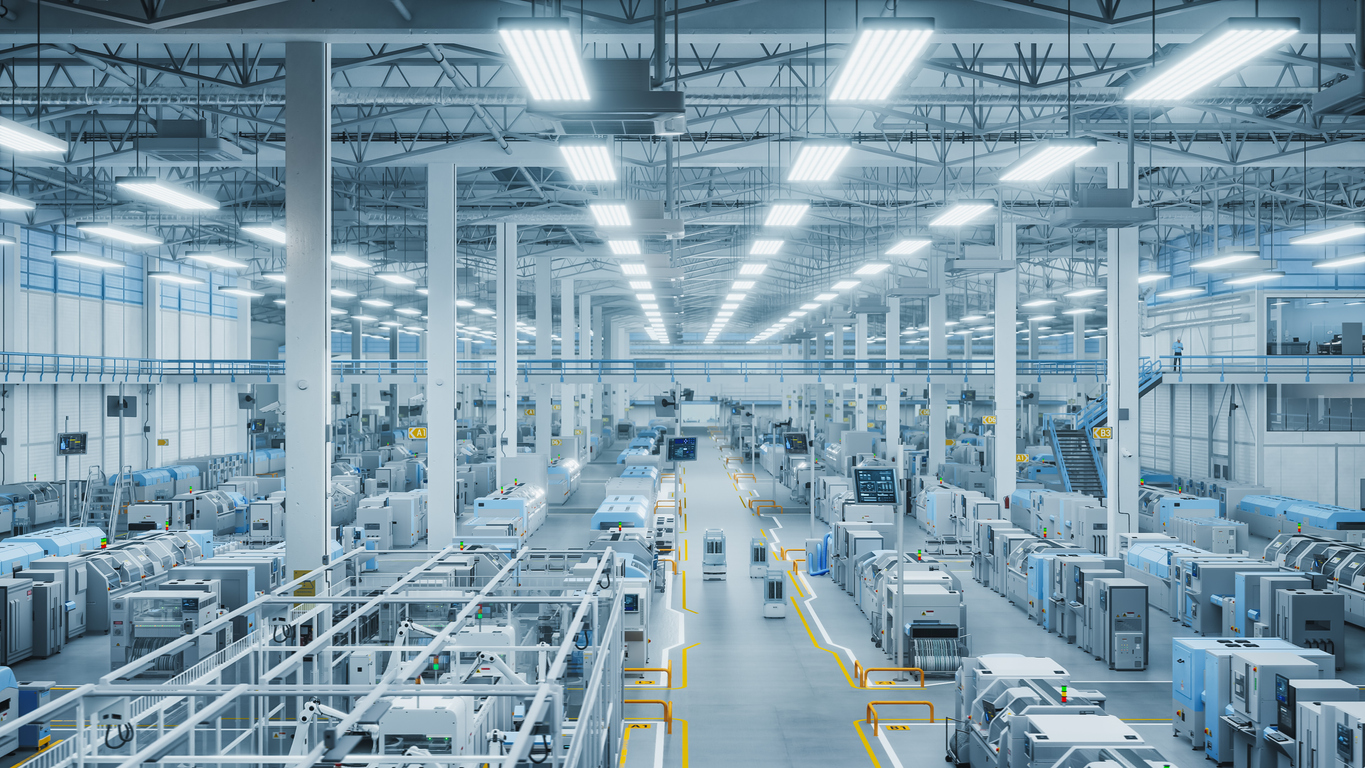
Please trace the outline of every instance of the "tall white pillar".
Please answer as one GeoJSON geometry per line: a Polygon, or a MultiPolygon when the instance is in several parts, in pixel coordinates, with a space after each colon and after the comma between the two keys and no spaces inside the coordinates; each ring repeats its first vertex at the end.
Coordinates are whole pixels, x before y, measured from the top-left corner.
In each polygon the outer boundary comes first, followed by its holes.
{"type": "Polygon", "coordinates": [[[503,459],[516,456],[517,447],[517,378],[516,374],[517,342],[517,229],[515,224],[499,223],[496,231],[497,249],[496,272],[496,371],[494,386],[497,426],[495,453],[497,460],[497,479],[499,486],[510,484],[512,479],[503,470],[503,459]]]}
{"type": "Polygon", "coordinates": [[[901,323],[900,318],[900,297],[894,295],[887,298],[888,303],[885,324],[885,356],[893,378],[884,385],[886,416],[886,443],[888,457],[899,465],[900,445],[901,407],[900,391],[903,383],[896,369],[896,361],[900,360],[901,323]]]}
{"type": "Polygon", "coordinates": [[[429,544],[438,548],[453,542],[458,534],[456,468],[457,342],[454,330],[457,321],[456,192],[456,167],[449,163],[435,163],[427,166],[427,193],[428,329],[441,329],[427,335],[428,357],[427,418],[428,428],[429,544]]]}
{"type": "MultiPolygon", "coordinates": [[[[629,347],[629,328],[627,322],[623,317],[613,324],[612,357],[617,360],[627,360],[631,358],[629,347]]],[[[629,420],[627,384],[622,383],[612,385],[615,400],[613,404],[613,417],[617,423],[623,420],[629,420]]]]}
{"type": "Polygon", "coordinates": [[[327,434],[331,384],[330,365],[330,253],[331,249],[330,86],[330,44],[312,41],[286,42],[286,99],[290,105],[290,119],[286,128],[286,209],[288,310],[286,314],[286,382],[282,396],[286,397],[286,473],[290,484],[289,539],[286,560],[291,580],[325,564],[329,560],[330,522],[329,488],[332,447],[327,434]]]}
{"type": "MultiPolygon", "coordinates": [[[[1017,306],[1017,270],[1009,269],[995,274],[994,325],[994,394],[996,423],[995,430],[995,455],[993,459],[995,475],[995,499],[1002,502],[1016,489],[1017,466],[1015,461],[1017,421],[1016,401],[1017,387],[1017,331],[1016,320],[1017,306]]],[[[1002,223],[999,227],[998,241],[1002,260],[1014,262],[1017,257],[1017,225],[1002,223]]]]}
{"type": "MultiPolygon", "coordinates": [[[[937,476],[940,467],[946,460],[945,436],[947,411],[945,374],[931,375],[929,390],[928,462],[928,475],[937,476]]],[[[928,260],[931,277],[931,287],[938,292],[928,299],[929,357],[930,361],[943,361],[947,359],[946,326],[946,290],[943,259],[932,258],[928,260]]]]}
{"type": "MultiPolygon", "coordinates": [[[[855,386],[855,423],[852,428],[863,432],[868,429],[868,412],[867,395],[868,389],[866,384],[860,383],[855,386]]],[[[856,316],[855,333],[855,358],[858,362],[867,360],[868,314],[861,313],[856,316]]]]}
{"type": "MultiPolygon", "coordinates": [[[[575,305],[574,280],[570,278],[561,279],[560,308],[561,363],[566,369],[569,363],[577,358],[577,323],[575,319],[575,305]]],[[[560,400],[561,404],[560,417],[561,422],[560,433],[562,437],[573,437],[578,428],[576,411],[577,387],[572,384],[560,384],[560,400]]]]}
{"type": "MultiPolygon", "coordinates": [[[[537,256],[535,277],[536,295],[536,343],[536,360],[549,361],[553,355],[553,301],[552,256],[537,256]]],[[[536,451],[550,458],[557,457],[557,452],[552,449],[552,385],[548,383],[535,383],[535,409],[536,451]]]]}
{"type": "Polygon", "coordinates": [[[1108,447],[1106,479],[1110,553],[1117,552],[1117,535],[1120,515],[1130,523],[1137,519],[1139,468],[1138,388],[1139,360],[1139,337],[1137,280],[1139,259],[1138,227],[1108,230],[1108,330],[1107,388],[1108,426],[1112,428],[1112,438],[1108,447]]]}
{"type": "MultiPolygon", "coordinates": [[[[590,406],[592,385],[575,387],[575,412],[576,428],[574,433],[579,439],[580,457],[585,459],[591,458],[589,448],[589,435],[591,431],[591,411],[590,406]]],[[[578,295],[579,311],[576,317],[579,343],[578,360],[589,361],[593,358],[592,349],[591,319],[592,315],[591,294],[578,295]]]]}

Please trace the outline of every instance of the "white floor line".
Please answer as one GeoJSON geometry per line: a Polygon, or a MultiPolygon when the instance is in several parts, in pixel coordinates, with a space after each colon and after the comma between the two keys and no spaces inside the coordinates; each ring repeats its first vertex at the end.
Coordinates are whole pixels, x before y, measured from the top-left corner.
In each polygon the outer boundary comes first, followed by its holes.
{"type": "Polygon", "coordinates": [[[665,738],[664,724],[661,722],[655,724],[654,735],[655,746],[654,763],[655,768],[663,768],[664,762],[664,736],[665,738]]]}
{"type": "Polygon", "coordinates": [[[902,764],[899,760],[894,750],[887,739],[884,731],[879,731],[877,737],[894,768],[903,768],[902,764]]]}
{"type": "MultiPolygon", "coordinates": [[[[857,655],[850,649],[834,642],[821,621],[811,602],[818,597],[804,574],[798,570],[797,575],[809,596],[804,602],[807,612],[816,625],[826,644],[842,650],[846,654],[850,661],[859,662],[857,655]]],[[[769,517],[778,528],[782,528],[781,522],[773,515],[764,515],[760,517],[769,517]]],[[[779,552],[781,541],[775,530],[770,534],[779,544],[779,552]]]]}

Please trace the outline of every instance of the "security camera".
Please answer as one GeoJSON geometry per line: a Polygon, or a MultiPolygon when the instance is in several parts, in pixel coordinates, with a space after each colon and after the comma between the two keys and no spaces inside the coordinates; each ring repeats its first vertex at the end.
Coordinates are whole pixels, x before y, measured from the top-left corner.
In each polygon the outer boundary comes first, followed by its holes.
{"type": "Polygon", "coordinates": [[[268,405],[264,406],[259,409],[262,413],[283,413],[283,407],[279,401],[276,401],[268,405]]]}

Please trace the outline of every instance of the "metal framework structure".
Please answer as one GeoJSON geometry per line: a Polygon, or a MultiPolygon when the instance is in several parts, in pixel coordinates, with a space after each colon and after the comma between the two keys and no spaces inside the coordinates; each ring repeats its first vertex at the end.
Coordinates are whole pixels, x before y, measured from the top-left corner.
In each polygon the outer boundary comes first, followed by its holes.
{"type": "MultiPolygon", "coordinates": [[[[885,104],[838,106],[826,102],[826,83],[837,73],[857,24],[855,3],[783,2],[780,23],[770,3],[747,0],[530,1],[337,0],[324,20],[304,0],[116,0],[97,4],[46,0],[4,10],[12,45],[0,51],[0,113],[68,140],[71,149],[59,158],[13,157],[0,168],[0,188],[38,203],[26,222],[34,226],[109,220],[154,228],[167,243],[149,254],[174,262],[194,250],[223,250],[251,265],[243,274],[266,295],[252,309],[255,320],[280,323],[282,286],[258,278],[283,266],[283,249],[241,234],[239,226],[284,215],[284,39],[314,38],[333,42],[334,241],[385,270],[425,280],[426,163],[457,164],[461,297],[483,304],[492,298],[496,223],[517,222],[523,315],[532,315],[531,280],[540,256],[550,256],[554,278],[570,277],[610,315],[633,316],[639,311],[585,205],[599,198],[662,200],[686,226],[684,237],[643,243],[686,276],[671,326],[678,334],[704,329],[757,234],[768,202],[795,194],[812,200],[812,212],[794,231],[728,329],[748,336],[907,235],[934,234],[933,257],[961,256],[965,246],[994,243],[996,223],[1019,223],[1019,292],[1026,297],[1097,282],[1106,272],[1105,238],[1095,230],[1057,230],[1048,217],[1072,204],[1074,190],[1132,173],[1138,201],[1160,213],[1140,234],[1150,261],[1217,246],[1219,225],[1237,237],[1350,215],[1361,205],[1360,118],[1313,114],[1310,97],[1354,71],[1358,48],[1352,3],[1324,1],[1320,19],[1289,1],[1255,5],[1251,0],[1040,2],[993,0],[928,4],[939,30],[923,61],[885,104]],[[611,140],[620,178],[611,184],[576,183],[562,165],[552,124],[527,110],[526,95],[497,41],[497,16],[568,15],[586,59],[649,59],[660,87],[685,93],[687,130],[680,136],[616,136],[611,140]],[[1174,107],[1135,107],[1122,101],[1123,87],[1225,17],[1257,13],[1302,17],[1300,35],[1223,82],[1174,107]],[[1045,183],[1000,183],[998,173],[1035,140],[1069,135],[1099,140],[1096,161],[1045,183]],[[119,194],[114,179],[139,169],[191,187],[221,203],[218,211],[182,216],[119,194]],[[856,147],[830,182],[796,185],[784,181],[797,144],[811,136],[847,139],[856,147]],[[1000,217],[946,236],[925,226],[944,202],[970,195],[999,199],[1000,217]],[[203,120],[211,150],[176,159],[142,151],[170,120],[203,120]]],[[[990,273],[963,269],[929,289],[948,293],[952,315],[989,306],[990,273]]],[[[337,288],[421,309],[425,297],[375,280],[371,270],[338,270],[337,288]]],[[[879,295],[928,272],[917,256],[858,289],[879,295]]],[[[804,319],[808,325],[846,315],[857,293],[804,319]]],[[[904,322],[924,323],[923,296],[905,299],[904,322]]],[[[909,13],[889,2],[863,14],[909,13]]]]}

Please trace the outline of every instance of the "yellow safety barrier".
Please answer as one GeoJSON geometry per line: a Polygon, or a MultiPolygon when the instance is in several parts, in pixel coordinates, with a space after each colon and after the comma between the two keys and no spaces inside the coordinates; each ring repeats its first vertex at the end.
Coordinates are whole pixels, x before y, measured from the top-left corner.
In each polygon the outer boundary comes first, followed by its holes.
{"type": "MultiPolygon", "coordinates": [[[[661,700],[623,700],[623,704],[657,704],[662,706],[664,711],[664,719],[666,726],[666,733],[671,735],[673,722],[671,702],[661,700]]],[[[889,703],[897,703],[895,702],[886,702],[889,703]]]]}
{"type": "Polygon", "coordinates": [[[677,560],[673,558],[659,558],[664,561],[672,563],[672,572],[675,576],[678,574],[677,565],[677,560]]]}
{"type": "Polygon", "coordinates": [[[788,553],[794,551],[798,551],[805,552],[805,547],[793,547],[791,548],[780,548],[780,559],[787,560],[788,558],[788,553]]]}
{"type": "Polygon", "coordinates": [[[757,482],[756,476],[751,473],[735,473],[731,476],[733,481],[737,483],[741,478],[747,478],[753,482],[757,482]]]}
{"type": "Polygon", "coordinates": [[[623,668],[623,672],[661,672],[665,674],[668,688],[672,689],[672,664],[670,659],[665,668],[623,668]]]}
{"type": "Polygon", "coordinates": [[[925,688],[925,678],[924,671],[919,668],[898,668],[883,667],[879,668],[862,668],[854,672],[858,675],[859,687],[864,688],[868,687],[868,681],[869,673],[874,672],[915,672],[919,673],[919,688],[925,688]]]}
{"type": "Polygon", "coordinates": [[[753,510],[756,504],[762,503],[763,505],[777,506],[775,499],[765,499],[753,498],[748,500],[747,501],[746,506],[753,510]]]}
{"type": "Polygon", "coordinates": [[[872,727],[874,736],[878,735],[879,722],[874,705],[886,706],[893,705],[923,705],[929,707],[929,723],[935,722],[933,703],[926,701],[873,701],[866,704],[866,720],[872,727]]]}
{"type": "Polygon", "coordinates": [[[755,515],[757,515],[761,509],[768,508],[776,508],[782,513],[784,513],[784,509],[781,505],[775,504],[761,504],[752,507],[755,515]]]}

